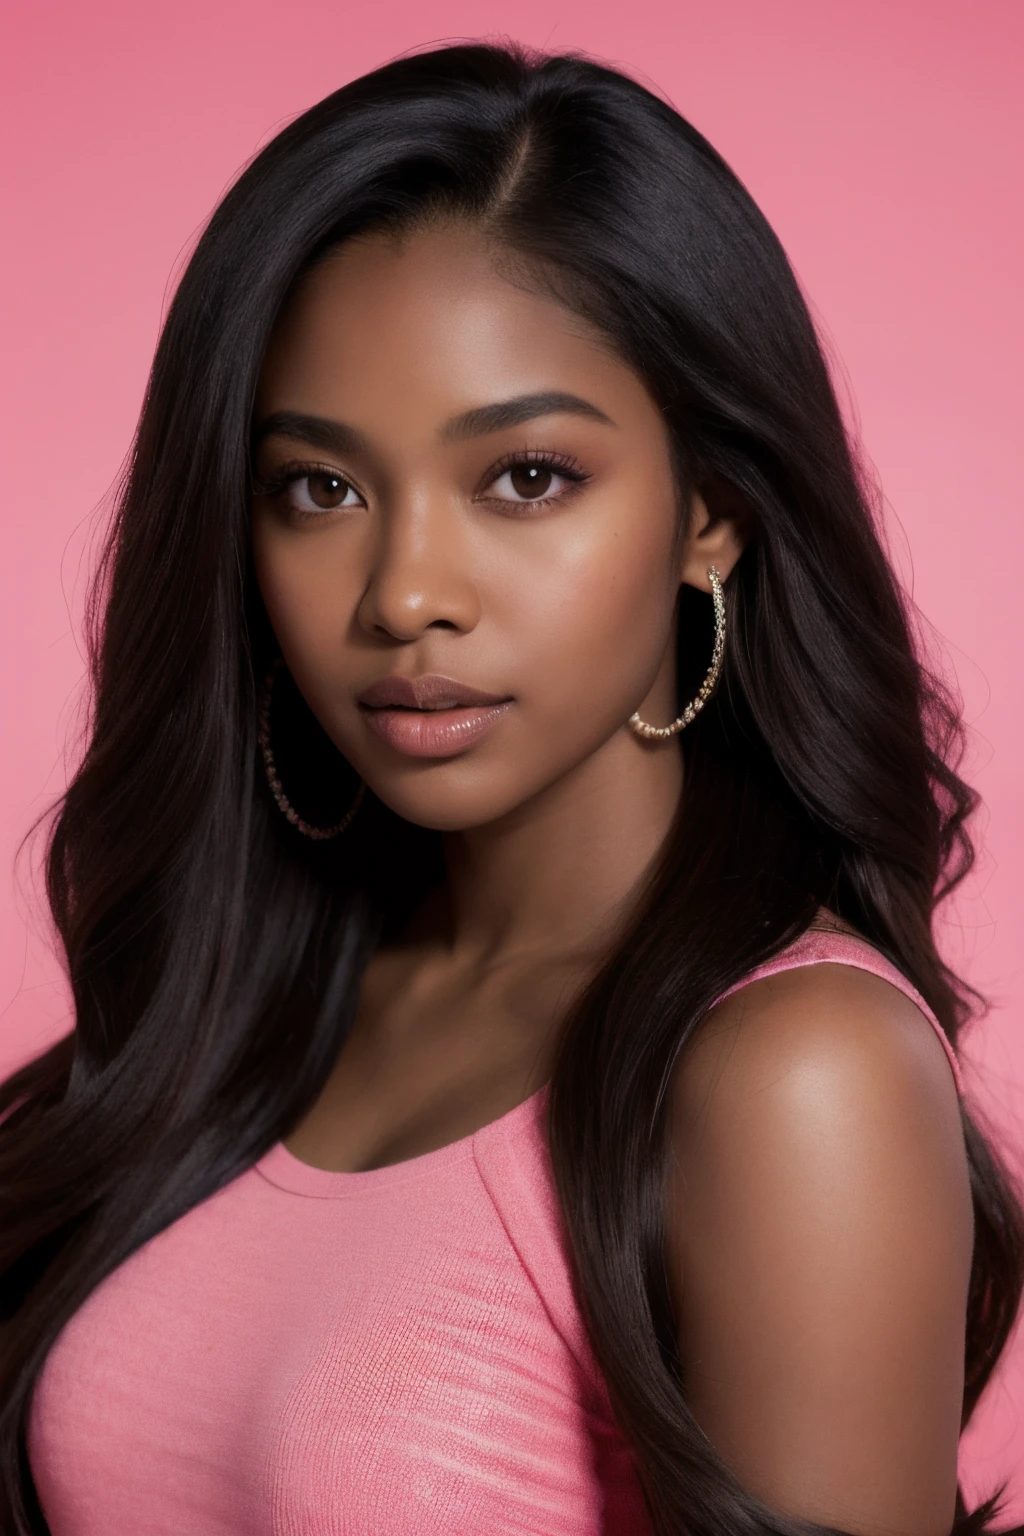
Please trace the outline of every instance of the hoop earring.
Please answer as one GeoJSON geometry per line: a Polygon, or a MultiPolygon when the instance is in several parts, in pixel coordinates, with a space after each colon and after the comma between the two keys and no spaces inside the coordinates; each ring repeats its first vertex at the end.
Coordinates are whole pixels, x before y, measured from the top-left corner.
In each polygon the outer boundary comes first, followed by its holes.
{"type": "Polygon", "coordinates": [[[260,748],[267,780],[272,796],[285,818],[303,835],[317,841],[334,839],[346,830],[358,811],[365,795],[365,781],[361,780],[352,804],[339,822],[327,828],[315,827],[305,821],[295,810],[285,795],[277,770],[270,739],[270,713],[274,682],[285,662],[280,656],[272,665],[267,673],[259,702],[257,740],[260,748]]]}
{"type": "Polygon", "coordinates": [[[715,636],[711,663],[702,685],[694,698],[671,724],[665,727],[657,727],[644,722],[636,711],[629,719],[629,723],[635,734],[646,740],[667,740],[693,721],[712,695],[720,674],[724,655],[726,624],[724,599],[720,575],[716,567],[712,566],[706,571],[711,584],[715,623],[715,636]]]}

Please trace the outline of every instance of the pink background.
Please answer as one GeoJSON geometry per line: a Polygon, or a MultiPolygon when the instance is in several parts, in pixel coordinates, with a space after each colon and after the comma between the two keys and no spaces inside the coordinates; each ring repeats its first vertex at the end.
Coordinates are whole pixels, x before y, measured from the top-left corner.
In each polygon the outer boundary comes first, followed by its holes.
{"type": "MultiPolygon", "coordinates": [[[[744,179],[781,236],[828,338],[847,409],[885,489],[893,556],[933,629],[932,644],[959,681],[972,731],[969,775],[985,796],[980,865],[945,928],[946,948],[995,1004],[967,1046],[976,1096],[1019,1164],[1024,1143],[1024,980],[1019,959],[1024,913],[1024,810],[1020,791],[1023,502],[1018,449],[1024,340],[1024,219],[1020,196],[1024,12],[1015,0],[615,0],[436,0],[346,5],[343,0],[187,0],[142,6],[132,0],[26,0],[6,12],[0,84],[5,342],[1,366],[4,558],[0,564],[1,689],[5,747],[0,764],[0,1068],[6,1069],[68,1026],[66,995],[48,944],[31,849],[14,865],[20,839],[63,782],[81,702],[80,625],[85,579],[107,495],[129,444],[165,302],[199,227],[242,164],[288,119],[334,88],[400,51],[445,40],[505,33],[553,50],[578,46],[655,84],[709,137],[744,179]]],[[[971,1488],[1016,1470],[1015,1514],[1024,1519],[1024,1338],[995,1383],[963,1453],[971,1488]]]]}

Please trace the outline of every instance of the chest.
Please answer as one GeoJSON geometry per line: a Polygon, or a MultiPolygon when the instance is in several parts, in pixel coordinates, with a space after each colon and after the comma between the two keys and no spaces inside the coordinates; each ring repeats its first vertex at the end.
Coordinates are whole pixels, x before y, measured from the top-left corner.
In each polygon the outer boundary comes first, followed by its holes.
{"type": "Polygon", "coordinates": [[[581,1390],[578,1370],[521,1265],[493,1208],[475,1199],[461,1157],[446,1180],[386,1179],[372,1200],[299,1194],[251,1171],[146,1245],[100,1287],[67,1326],[48,1358],[33,1402],[29,1446],[33,1474],[53,1536],[108,1536],[113,1530],[217,1536],[418,1536],[526,1532],[589,1536],[603,1529],[608,1479],[621,1481],[617,1441],[581,1390]]]}

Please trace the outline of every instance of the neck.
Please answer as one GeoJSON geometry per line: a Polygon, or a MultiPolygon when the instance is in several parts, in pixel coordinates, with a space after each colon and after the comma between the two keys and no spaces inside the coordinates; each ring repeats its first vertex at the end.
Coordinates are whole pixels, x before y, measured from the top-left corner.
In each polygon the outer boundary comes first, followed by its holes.
{"type": "Polygon", "coordinates": [[[646,747],[623,729],[573,771],[496,822],[445,837],[450,931],[451,950],[469,962],[489,963],[531,953],[601,952],[629,911],[660,850],[680,802],[683,764],[678,741],[646,747]]]}

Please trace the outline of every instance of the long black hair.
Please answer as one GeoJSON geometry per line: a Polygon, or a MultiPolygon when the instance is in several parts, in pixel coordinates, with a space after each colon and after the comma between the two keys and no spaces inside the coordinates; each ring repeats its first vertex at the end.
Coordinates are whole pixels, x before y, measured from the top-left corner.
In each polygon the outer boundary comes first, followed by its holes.
{"type": "MultiPolygon", "coordinates": [[[[780,244],[738,179],[694,127],[640,84],[579,54],[537,55],[513,44],[469,44],[407,55],[344,87],[293,122],[258,155],[217,208],[183,276],[160,339],[130,466],[94,594],[91,733],[84,759],[52,821],[47,888],[75,999],[75,1029],[2,1086],[0,1134],[0,1521],[5,1532],[46,1531],[27,1465],[24,1434],[33,1385],[59,1330],[101,1280],[148,1239],[242,1172],[300,1121],[321,1090],[351,1021],[362,970],[380,937],[437,874],[439,835],[409,825],[375,801],[339,844],[309,845],[281,819],[261,779],[255,746],[258,685],[274,644],[253,580],[249,553],[250,427],[257,376],[274,319],[301,272],[354,233],[448,216],[474,221],[554,294],[596,323],[648,386],[669,425],[681,482],[725,479],[753,511],[755,534],[726,586],[731,638],[721,687],[685,740],[685,804],[627,933],[566,1018],[551,1084],[548,1134],[580,1306],[659,1532],[711,1536],[814,1529],[774,1514],[738,1485],[688,1413],[665,1277],[662,1187],[667,1082],[680,1049],[718,995],[804,931],[822,904],[847,919],[900,966],[955,1040],[972,998],[938,957],[931,928],[935,904],[969,868],[972,794],[956,773],[960,723],[948,697],[915,657],[908,609],[889,570],[808,310],[780,244]]],[[[1024,1252],[1018,1208],[999,1164],[964,1110],[976,1227],[966,1346],[965,1423],[994,1367],[1019,1306],[1024,1252]]],[[[681,605],[681,688],[708,641],[708,601],[694,592],[681,605]]],[[[958,1502],[957,1530],[990,1529],[992,1502],[970,1516],[958,1502]]]]}

